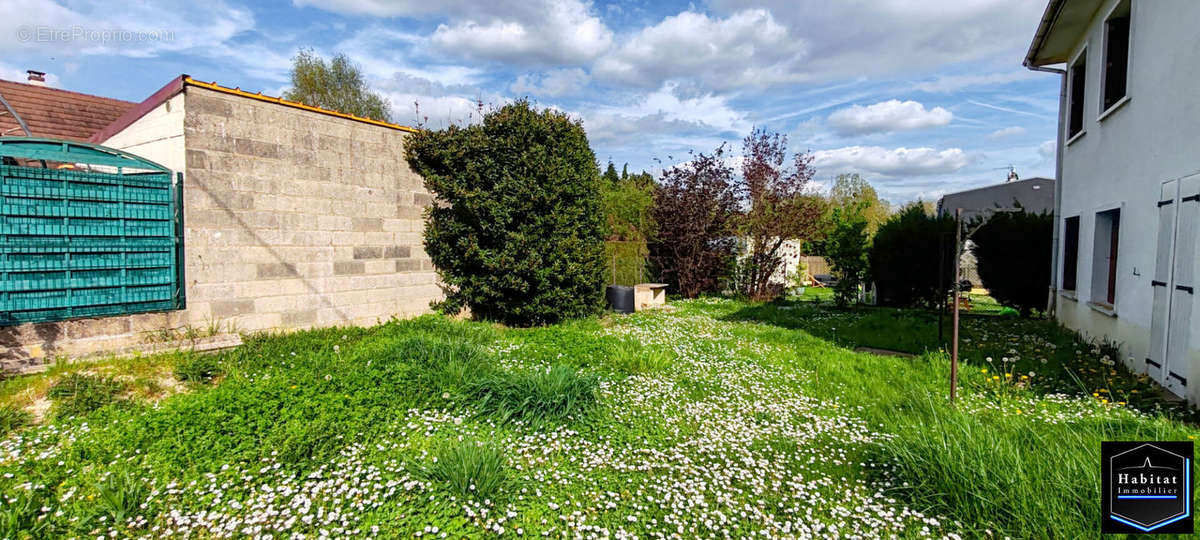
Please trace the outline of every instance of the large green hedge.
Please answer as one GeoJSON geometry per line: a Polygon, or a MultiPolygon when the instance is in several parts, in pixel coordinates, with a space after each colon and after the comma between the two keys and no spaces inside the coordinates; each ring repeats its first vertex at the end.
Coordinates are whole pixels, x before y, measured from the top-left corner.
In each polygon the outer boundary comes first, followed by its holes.
{"type": "Polygon", "coordinates": [[[868,255],[871,278],[877,286],[879,304],[907,307],[913,306],[934,307],[949,294],[953,271],[954,231],[954,218],[928,216],[921,204],[912,204],[891,218],[878,229],[868,255]],[[939,286],[939,257],[943,274],[943,286],[939,286]]]}
{"type": "Polygon", "coordinates": [[[602,306],[604,274],[604,225],[600,204],[599,171],[582,125],[559,112],[533,109],[527,102],[520,101],[485,114],[482,124],[416,133],[406,140],[406,158],[438,201],[428,210],[424,245],[444,283],[447,297],[440,307],[452,314],[468,307],[474,316],[514,325],[548,324],[593,313],[602,306]]]}
{"type": "Polygon", "coordinates": [[[1002,304],[1017,309],[1024,317],[1046,306],[1050,282],[1053,228],[1053,217],[1049,214],[1035,214],[1022,212],[996,212],[972,236],[975,245],[973,252],[977,260],[978,273],[984,286],[994,298],[1002,304]]]}

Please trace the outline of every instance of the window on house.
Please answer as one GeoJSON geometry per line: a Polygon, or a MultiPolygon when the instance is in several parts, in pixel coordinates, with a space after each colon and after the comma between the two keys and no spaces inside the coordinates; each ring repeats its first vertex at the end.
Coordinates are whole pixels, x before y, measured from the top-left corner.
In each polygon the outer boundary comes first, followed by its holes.
{"type": "Polygon", "coordinates": [[[1101,105],[1101,112],[1106,111],[1126,96],[1127,92],[1127,79],[1129,58],[1131,13],[1129,0],[1125,0],[1115,9],[1105,25],[1105,37],[1106,41],[1103,97],[1101,105]]]}
{"type": "Polygon", "coordinates": [[[1086,53],[1080,55],[1070,69],[1070,113],[1068,137],[1072,137],[1083,131],[1083,120],[1085,89],[1086,65],[1086,53]]]}
{"type": "Polygon", "coordinates": [[[1064,226],[1064,234],[1062,287],[1063,291],[1075,291],[1077,287],[1077,276],[1080,216],[1066,218],[1064,226]]]}
{"type": "Polygon", "coordinates": [[[1103,304],[1111,307],[1115,305],[1120,219],[1120,209],[1096,213],[1095,234],[1092,265],[1092,301],[1099,304],[1103,304]]]}

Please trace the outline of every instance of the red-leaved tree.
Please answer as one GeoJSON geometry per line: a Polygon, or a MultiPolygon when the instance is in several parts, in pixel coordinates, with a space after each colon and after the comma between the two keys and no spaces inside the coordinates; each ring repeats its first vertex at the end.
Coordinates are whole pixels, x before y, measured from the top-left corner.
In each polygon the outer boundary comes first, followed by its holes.
{"type": "Polygon", "coordinates": [[[665,170],[655,194],[654,216],[659,229],[651,247],[651,262],[658,270],[662,279],[675,288],[684,297],[692,298],[704,292],[715,292],[730,269],[734,247],[733,239],[737,201],[733,188],[733,170],[725,161],[725,149],[723,144],[712,155],[698,154],[688,162],[665,170]]]}
{"type": "Polygon", "coordinates": [[[824,208],[820,198],[810,193],[808,188],[815,172],[811,165],[813,158],[810,153],[796,153],[788,164],[786,136],[756,128],[743,142],[742,177],[735,187],[742,211],[737,220],[739,235],[745,244],[745,250],[738,263],[736,284],[739,292],[755,300],[771,299],[779,294],[781,287],[772,283],[772,277],[783,267],[783,247],[789,239],[798,243],[814,239],[819,233],[824,208]]]}

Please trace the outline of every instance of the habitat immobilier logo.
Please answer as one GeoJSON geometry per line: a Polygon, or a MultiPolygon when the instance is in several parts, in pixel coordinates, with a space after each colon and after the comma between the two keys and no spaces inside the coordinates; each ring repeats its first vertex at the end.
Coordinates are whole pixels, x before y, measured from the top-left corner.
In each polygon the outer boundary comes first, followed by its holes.
{"type": "Polygon", "coordinates": [[[1192,484],[1191,465],[1194,450],[1192,442],[1106,441],[1101,446],[1102,468],[1102,533],[1136,533],[1189,534],[1193,532],[1192,484]]]}

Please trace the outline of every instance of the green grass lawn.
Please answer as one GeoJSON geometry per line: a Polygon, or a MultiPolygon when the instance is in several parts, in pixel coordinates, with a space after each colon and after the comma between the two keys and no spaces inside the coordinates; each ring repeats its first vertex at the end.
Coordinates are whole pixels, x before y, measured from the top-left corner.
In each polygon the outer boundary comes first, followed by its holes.
{"type": "MultiPolygon", "coordinates": [[[[718,298],[674,303],[677,310],[584,320],[544,328],[514,329],[430,316],[363,329],[332,329],[250,338],[243,347],[215,356],[178,355],[65,366],[50,373],[5,381],[0,392],[10,431],[0,444],[0,538],[82,537],[482,537],[507,535],[680,537],[826,537],[835,536],[1080,538],[1099,536],[1099,441],[1140,438],[1186,440],[1200,433],[1172,412],[1142,412],[1068,386],[1052,372],[1084,369],[1098,352],[1064,346],[1065,334],[1047,323],[996,317],[969,321],[960,403],[953,407],[945,400],[948,365],[925,314],[880,310],[842,311],[806,302],[754,305],[718,298]],[[884,348],[931,349],[914,359],[857,354],[846,347],[873,343],[884,348]],[[21,410],[49,400],[44,420],[34,426],[21,410]]],[[[1145,382],[1101,363],[1113,388],[1138,389],[1145,382]]]]}

